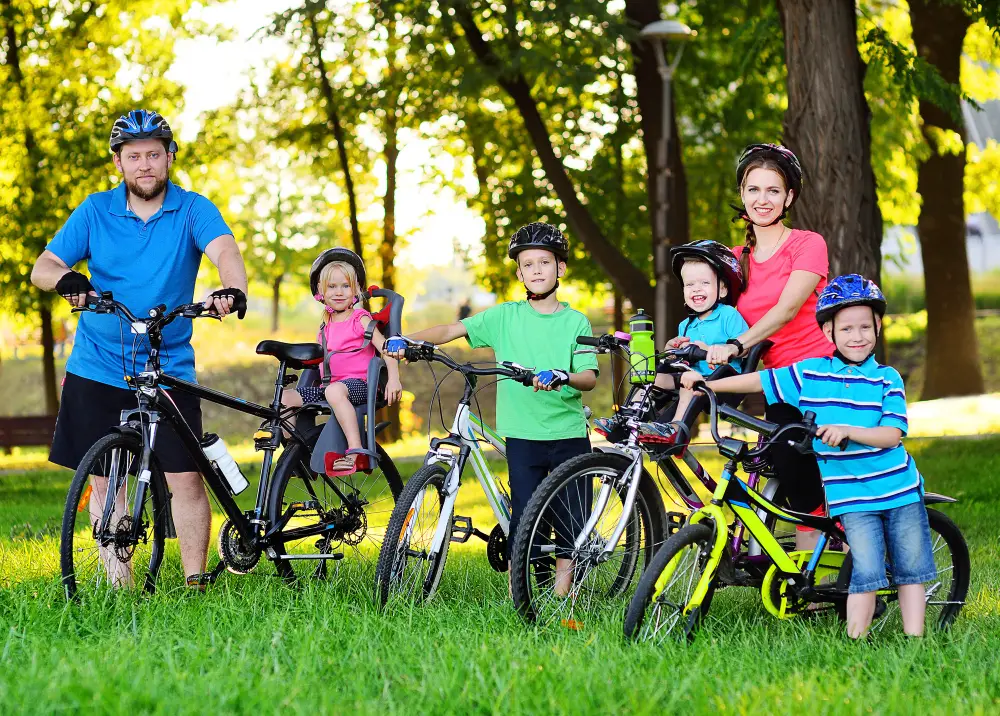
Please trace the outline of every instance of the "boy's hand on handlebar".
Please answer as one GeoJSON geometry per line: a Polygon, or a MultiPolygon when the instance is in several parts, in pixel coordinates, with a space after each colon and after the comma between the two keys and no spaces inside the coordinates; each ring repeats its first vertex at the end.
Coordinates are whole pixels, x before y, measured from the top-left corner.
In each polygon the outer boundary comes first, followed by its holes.
{"type": "Polygon", "coordinates": [[[532,382],[535,392],[540,390],[547,391],[556,390],[569,383],[569,374],[565,371],[556,369],[544,370],[535,375],[532,382]]]}
{"type": "Polygon", "coordinates": [[[682,388],[692,389],[699,384],[704,384],[705,381],[703,376],[699,373],[695,371],[687,371],[680,376],[680,384],[682,388]]]}
{"type": "Polygon", "coordinates": [[[388,405],[392,405],[400,400],[402,392],[402,388],[400,380],[396,377],[389,377],[385,390],[385,398],[388,405]]]}
{"type": "Polygon", "coordinates": [[[400,336],[395,336],[387,339],[385,342],[383,350],[385,355],[401,361],[405,356],[405,350],[407,346],[407,342],[400,336]]]}
{"type": "Polygon", "coordinates": [[[721,345],[713,345],[707,347],[707,356],[706,360],[710,366],[717,366],[726,364],[740,352],[735,345],[729,344],[723,344],[721,345]]]}
{"type": "Polygon", "coordinates": [[[816,437],[825,444],[832,447],[842,447],[842,444],[850,438],[850,426],[827,424],[819,426],[816,431],[816,437]]]}
{"type": "Polygon", "coordinates": [[[665,345],[665,350],[672,350],[680,348],[690,342],[690,338],[686,336],[678,336],[667,341],[665,345]]]}

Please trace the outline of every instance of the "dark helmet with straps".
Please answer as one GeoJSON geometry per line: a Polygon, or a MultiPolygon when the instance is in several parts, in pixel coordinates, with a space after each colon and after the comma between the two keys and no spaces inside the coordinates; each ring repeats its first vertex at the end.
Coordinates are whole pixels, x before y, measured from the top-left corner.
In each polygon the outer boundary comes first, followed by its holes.
{"type": "Polygon", "coordinates": [[[716,241],[708,240],[700,240],[671,248],[670,252],[673,273],[680,279],[682,267],[685,259],[697,259],[708,263],[714,270],[720,281],[726,284],[729,294],[724,298],[720,297],[720,301],[734,306],[745,287],[745,282],[742,269],[738,260],[731,248],[716,241]]]}
{"type": "Polygon", "coordinates": [[[167,152],[177,153],[177,146],[173,139],[173,134],[171,128],[162,115],[156,112],[143,109],[134,109],[119,117],[113,124],[109,143],[111,152],[117,152],[121,146],[128,142],[149,139],[160,139],[166,142],[167,152]]]}
{"type": "MultiPolygon", "coordinates": [[[[324,267],[333,262],[343,262],[353,267],[356,273],[361,294],[367,298],[368,292],[366,271],[363,261],[354,251],[341,247],[335,247],[324,251],[313,263],[310,272],[310,293],[315,297],[319,296],[319,284],[320,276],[324,267]]],[[[321,295],[317,300],[322,300],[321,295]]]]}
{"type": "Polygon", "coordinates": [[[794,153],[784,146],[770,143],[760,143],[747,146],[740,155],[737,165],[736,176],[736,185],[738,190],[742,189],[744,179],[748,168],[753,161],[766,160],[772,161],[778,168],[784,178],[787,190],[794,192],[791,203],[786,208],[786,212],[798,198],[802,185],[802,170],[800,162],[794,153]]]}
{"type": "Polygon", "coordinates": [[[883,317],[887,308],[887,303],[883,293],[874,281],[867,279],[859,274],[846,274],[834,278],[824,289],[817,300],[816,311],[817,322],[821,325],[833,319],[837,312],[847,307],[861,305],[870,306],[879,317],[883,317]]]}
{"type": "Polygon", "coordinates": [[[569,246],[567,240],[561,231],[555,226],[541,222],[534,222],[521,227],[515,232],[510,241],[508,251],[508,257],[516,261],[517,254],[527,249],[542,249],[550,251],[561,261],[568,261],[569,246]]]}

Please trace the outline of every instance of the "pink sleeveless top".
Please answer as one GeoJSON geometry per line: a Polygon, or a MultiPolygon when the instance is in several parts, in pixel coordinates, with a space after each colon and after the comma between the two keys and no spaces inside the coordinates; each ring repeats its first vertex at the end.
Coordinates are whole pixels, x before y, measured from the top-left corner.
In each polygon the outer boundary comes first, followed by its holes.
{"type": "Polygon", "coordinates": [[[344,321],[338,322],[328,321],[320,331],[317,340],[331,353],[328,368],[332,382],[349,378],[366,379],[369,363],[376,353],[374,346],[370,343],[363,349],[365,328],[372,317],[370,313],[362,309],[355,309],[351,317],[344,321]]]}

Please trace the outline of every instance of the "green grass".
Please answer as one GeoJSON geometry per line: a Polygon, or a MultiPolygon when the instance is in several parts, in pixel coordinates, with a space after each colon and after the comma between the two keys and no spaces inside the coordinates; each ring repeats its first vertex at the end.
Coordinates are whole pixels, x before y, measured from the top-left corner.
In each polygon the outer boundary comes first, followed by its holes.
{"type": "MultiPolygon", "coordinates": [[[[371,573],[346,562],[332,581],[293,590],[275,579],[269,563],[245,578],[227,575],[203,596],[183,591],[175,554],[171,556],[156,596],[110,595],[83,608],[64,604],[58,583],[58,525],[69,474],[53,471],[0,474],[0,713],[101,712],[240,713],[285,711],[299,713],[659,713],[805,711],[819,713],[991,713],[1000,709],[1000,539],[996,518],[1000,505],[994,477],[1000,470],[1000,439],[923,442],[910,444],[930,489],[960,497],[960,503],[944,508],[963,529],[972,548],[973,580],[968,603],[952,633],[910,642],[895,634],[864,644],[851,643],[834,620],[778,622],[766,615],[756,594],[746,589],[728,589],[717,594],[708,623],[694,645],[636,646],[621,641],[622,601],[585,616],[581,631],[528,629],[507,601],[505,578],[489,569],[482,544],[455,545],[438,597],[429,605],[413,608],[396,605],[382,614],[371,604],[371,573]]],[[[485,515],[474,481],[468,482],[459,512],[485,515]]]]}

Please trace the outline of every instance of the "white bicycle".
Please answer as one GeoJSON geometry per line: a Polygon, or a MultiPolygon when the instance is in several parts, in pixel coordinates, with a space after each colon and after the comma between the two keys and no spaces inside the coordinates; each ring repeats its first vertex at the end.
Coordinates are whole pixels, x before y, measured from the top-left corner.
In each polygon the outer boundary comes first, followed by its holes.
{"type": "Polygon", "coordinates": [[[509,493],[491,472],[481,447],[484,443],[492,446],[502,457],[506,457],[504,440],[470,410],[479,376],[499,376],[531,386],[534,375],[531,370],[509,362],[482,367],[470,363],[460,364],[427,342],[410,342],[406,350],[406,359],[439,362],[464,376],[465,386],[448,437],[432,438],[423,466],[414,473],[397,499],[386,530],[376,569],[376,601],[383,606],[392,598],[425,601],[433,597],[442,577],[451,542],[465,543],[474,536],[486,541],[489,563],[496,571],[505,572],[508,568],[507,544],[511,512],[509,493]],[[463,472],[469,459],[497,522],[489,535],[473,527],[471,517],[454,514],[463,472]]]}

